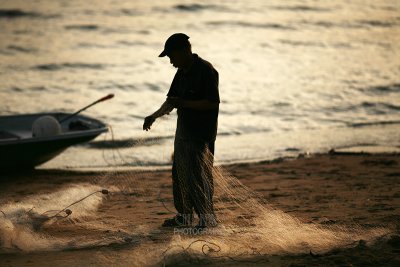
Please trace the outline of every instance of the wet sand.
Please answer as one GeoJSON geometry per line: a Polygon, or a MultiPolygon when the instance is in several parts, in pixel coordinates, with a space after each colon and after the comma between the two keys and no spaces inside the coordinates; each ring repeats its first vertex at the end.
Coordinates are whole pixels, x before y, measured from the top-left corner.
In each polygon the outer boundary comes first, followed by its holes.
{"type": "MultiPolygon", "coordinates": [[[[285,253],[270,255],[255,255],[241,259],[234,259],[213,257],[200,261],[187,256],[169,264],[174,265],[249,266],[335,266],[400,266],[400,154],[379,154],[340,153],[315,155],[293,159],[281,159],[256,163],[228,165],[222,168],[239,179],[243,184],[260,194],[266,202],[306,223],[314,223],[326,225],[360,225],[367,228],[384,226],[393,230],[390,234],[373,244],[366,244],[362,241],[351,247],[333,250],[323,254],[308,253],[298,254],[285,253]]],[[[68,218],[44,228],[44,235],[61,238],[66,237],[73,239],[98,239],[114,237],[118,241],[112,244],[92,246],[91,248],[44,252],[10,252],[0,254],[0,266],[117,266],[157,264],[161,266],[163,262],[153,258],[146,258],[146,251],[150,252],[154,244],[167,246],[174,233],[172,229],[164,229],[159,227],[165,218],[170,218],[173,212],[170,171],[115,171],[106,173],[98,172],[81,172],[66,170],[39,170],[31,173],[2,175],[0,205],[7,203],[16,203],[31,196],[49,193],[72,185],[104,181],[103,186],[110,190],[110,195],[105,198],[96,213],[96,224],[105,226],[101,228],[78,227],[68,218]],[[123,188],[118,193],[112,193],[115,187],[123,188]],[[146,249],[134,252],[139,244],[146,249]],[[131,260],[126,260],[128,254],[131,260]]],[[[61,208],[70,203],[59,203],[61,208]]]]}

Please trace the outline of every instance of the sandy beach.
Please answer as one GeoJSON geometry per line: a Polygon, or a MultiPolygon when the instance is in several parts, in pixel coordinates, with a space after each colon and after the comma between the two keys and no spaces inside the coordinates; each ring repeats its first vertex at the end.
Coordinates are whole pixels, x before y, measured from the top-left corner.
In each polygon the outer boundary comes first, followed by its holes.
{"type": "MultiPolygon", "coordinates": [[[[385,229],[384,233],[368,240],[356,240],[344,246],[336,246],[319,253],[318,248],[305,246],[303,251],[289,247],[272,250],[268,253],[263,252],[263,239],[256,236],[247,244],[252,244],[253,253],[243,252],[243,256],[223,250],[227,248],[220,244],[212,250],[213,243],[220,241],[229,247],[229,238],[217,232],[233,222],[232,216],[224,216],[224,209],[217,210],[220,221],[215,233],[207,233],[195,236],[169,228],[159,227],[164,219],[172,216],[173,210],[170,171],[127,171],[91,172],[79,172],[67,170],[42,170],[21,174],[3,174],[1,181],[1,206],[5,217],[10,216],[4,207],[11,204],[46,201],[43,196],[51,196],[56,192],[86,186],[92,191],[99,187],[109,189],[109,194],[104,196],[94,196],[99,202],[94,209],[80,216],[81,209],[71,205],[72,214],[68,218],[58,219],[30,232],[43,238],[43,242],[29,244],[29,240],[24,244],[16,234],[10,246],[5,247],[4,228],[2,237],[1,266],[160,266],[164,264],[172,266],[202,265],[217,266],[383,266],[398,266],[400,262],[400,186],[400,154],[331,153],[302,156],[297,158],[221,166],[223,170],[236,178],[266,205],[298,219],[302,225],[316,225],[320,227],[344,227],[348,229],[385,229]],[[37,195],[42,195],[42,200],[33,200],[37,195]],[[65,240],[56,244],[53,240],[65,240]]],[[[238,218],[241,214],[240,209],[232,205],[231,212],[238,218]]],[[[58,205],[62,209],[72,201],[62,203],[62,193],[58,205]]],[[[240,240],[242,232],[236,231],[233,235],[240,240]]],[[[277,221],[276,228],[282,227],[277,221]]],[[[268,229],[265,234],[268,241],[268,229]]],[[[249,238],[243,233],[243,239],[249,238]]],[[[305,235],[305,244],[309,241],[305,235]]],[[[32,206],[33,210],[41,208],[32,206]]]]}
{"type": "MultiPolygon", "coordinates": [[[[0,166],[38,166],[36,170],[4,173],[0,167],[0,266],[267,266],[400,266],[400,14],[399,0],[280,1],[184,1],[180,0],[142,1],[95,0],[91,1],[14,0],[0,2],[0,166]],[[176,214],[173,201],[171,171],[173,152],[179,179],[191,195],[208,191],[211,187],[185,180],[210,174],[211,158],[201,154],[201,169],[191,165],[200,154],[200,147],[179,140],[207,140],[212,151],[215,134],[213,209],[208,208],[206,213],[215,210],[219,225],[199,231],[194,226],[162,228],[162,223],[176,214]],[[175,33],[184,33],[184,41],[165,43],[175,33]],[[159,117],[162,112],[154,112],[161,106],[167,115],[159,117]]],[[[197,203],[188,196],[184,201],[197,203]]]]}

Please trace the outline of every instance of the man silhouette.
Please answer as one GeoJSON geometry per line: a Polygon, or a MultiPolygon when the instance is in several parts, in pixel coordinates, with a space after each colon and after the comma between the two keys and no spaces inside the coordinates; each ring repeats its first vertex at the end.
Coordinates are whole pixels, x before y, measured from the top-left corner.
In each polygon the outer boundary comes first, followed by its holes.
{"type": "Polygon", "coordinates": [[[163,226],[169,227],[178,226],[191,226],[193,219],[193,209],[199,217],[199,222],[196,227],[201,228],[213,226],[217,224],[212,200],[214,188],[212,171],[213,167],[214,147],[217,131],[217,125],[220,99],[218,86],[219,80],[218,73],[211,64],[192,52],[188,35],[181,33],[176,33],[169,37],[166,42],[163,50],[159,57],[168,56],[172,65],[178,69],[173,80],[165,101],[158,110],[144,120],[143,129],[147,131],[157,118],[169,113],[176,107],[178,116],[174,145],[174,157],[172,171],[174,205],[178,213],[175,217],[164,221],[163,226]]]}

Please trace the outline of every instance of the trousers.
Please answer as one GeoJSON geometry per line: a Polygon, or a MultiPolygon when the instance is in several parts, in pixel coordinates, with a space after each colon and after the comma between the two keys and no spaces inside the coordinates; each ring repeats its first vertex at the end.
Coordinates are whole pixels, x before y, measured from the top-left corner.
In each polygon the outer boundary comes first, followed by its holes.
{"type": "Polygon", "coordinates": [[[174,205],[179,214],[188,217],[192,216],[194,209],[200,220],[206,222],[211,220],[215,220],[215,216],[212,197],[214,192],[213,171],[214,151],[215,141],[195,141],[176,138],[174,145],[174,156],[172,170],[173,193],[174,201],[174,205]]]}

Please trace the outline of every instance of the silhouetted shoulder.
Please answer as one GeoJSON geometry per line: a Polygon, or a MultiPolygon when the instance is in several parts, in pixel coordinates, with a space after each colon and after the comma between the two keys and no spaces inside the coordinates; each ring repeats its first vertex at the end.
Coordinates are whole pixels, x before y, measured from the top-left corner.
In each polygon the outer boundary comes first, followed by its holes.
{"type": "Polygon", "coordinates": [[[205,60],[200,57],[198,58],[199,60],[199,64],[203,71],[205,71],[214,72],[217,76],[218,74],[218,72],[211,63],[206,60],[205,60]]]}
{"type": "Polygon", "coordinates": [[[217,71],[210,62],[207,61],[203,59],[199,58],[199,67],[201,74],[201,84],[202,96],[203,98],[216,103],[220,103],[219,91],[218,86],[219,88],[219,75],[217,71]]]}

